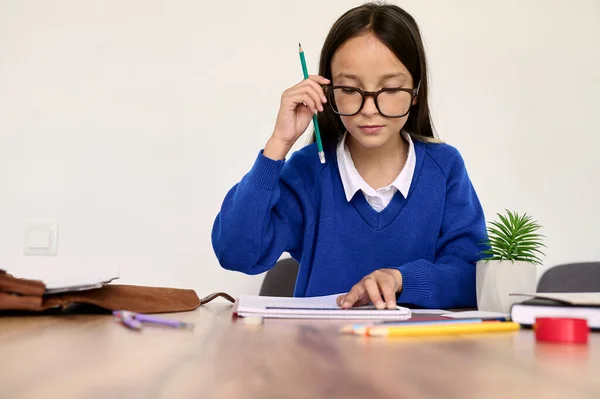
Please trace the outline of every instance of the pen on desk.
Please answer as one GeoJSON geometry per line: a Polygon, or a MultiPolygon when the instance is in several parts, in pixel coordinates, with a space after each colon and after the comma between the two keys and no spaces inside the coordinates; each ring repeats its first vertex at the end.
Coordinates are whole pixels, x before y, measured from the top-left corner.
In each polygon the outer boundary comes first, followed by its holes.
{"type": "Polygon", "coordinates": [[[135,319],[141,322],[145,322],[177,328],[193,329],[194,325],[193,324],[180,321],[143,314],[135,314],[135,319]]]}
{"type": "Polygon", "coordinates": [[[483,333],[504,332],[510,332],[519,330],[520,324],[513,322],[487,322],[483,323],[456,324],[444,325],[414,326],[373,327],[367,329],[367,335],[377,337],[409,337],[422,336],[445,335],[463,335],[483,333]]]}
{"type": "Polygon", "coordinates": [[[132,316],[134,315],[130,312],[124,311],[114,311],[113,314],[116,318],[119,321],[125,326],[133,330],[140,331],[143,327],[141,323],[132,316]]]}
{"type": "Polygon", "coordinates": [[[186,323],[181,321],[164,318],[143,314],[126,311],[114,311],[113,315],[126,326],[131,329],[140,330],[142,329],[142,323],[148,323],[166,326],[176,328],[182,328],[193,329],[194,325],[190,323],[186,323]]]}
{"type": "MultiPolygon", "coordinates": [[[[319,158],[321,163],[324,164],[325,162],[325,157],[322,144],[319,127],[316,115],[313,115],[313,123],[315,131],[315,136],[317,144],[319,158]]],[[[299,53],[304,79],[308,79],[309,77],[308,71],[304,54],[301,44],[299,42],[299,53]]]]}
{"type": "Polygon", "coordinates": [[[131,329],[136,330],[142,330],[142,323],[137,320],[133,318],[122,318],[121,321],[124,325],[131,329]]]}

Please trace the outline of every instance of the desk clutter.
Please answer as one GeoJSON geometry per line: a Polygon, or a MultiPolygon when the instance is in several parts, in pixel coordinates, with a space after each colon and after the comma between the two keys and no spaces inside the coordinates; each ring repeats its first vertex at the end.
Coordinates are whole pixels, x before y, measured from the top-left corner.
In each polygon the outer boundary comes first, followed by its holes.
{"type": "Polygon", "coordinates": [[[378,310],[371,306],[365,306],[352,309],[341,309],[336,303],[337,295],[308,298],[266,297],[248,295],[239,297],[233,308],[233,315],[242,318],[245,325],[263,325],[262,319],[313,319],[362,320],[356,323],[344,325],[339,330],[340,334],[367,337],[385,337],[392,338],[438,336],[463,336],[477,334],[513,333],[523,328],[534,328],[536,341],[566,344],[587,344],[590,328],[595,326],[595,317],[600,301],[598,294],[539,294],[526,295],[538,299],[552,300],[555,310],[551,307],[542,307],[538,315],[532,310],[530,300],[513,305],[512,318],[511,314],[494,312],[474,311],[450,312],[452,311],[412,309],[398,306],[396,309],[378,310]],[[525,318],[520,314],[522,306],[528,309],[525,318]],[[575,315],[588,316],[579,318],[575,315]],[[591,316],[591,323],[587,322],[591,316]]]}
{"type": "Polygon", "coordinates": [[[360,320],[361,322],[343,326],[339,333],[370,337],[412,337],[446,335],[465,335],[489,333],[508,333],[517,331],[522,327],[534,328],[536,339],[540,342],[575,344],[587,344],[590,328],[599,329],[600,293],[555,294],[541,293],[524,295],[531,298],[513,306],[510,314],[474,311],[454,312],[439,310],[414,310],[399,306],[394,309],[379,310],[370,305],[349,309],[341,309],[336,302],[337,295],[307,298],[269,297],[246,295],[236,299],[225,293],[217,292],[200,299],[194,290],[171,288],[111,284],[118,277],[112,276],[97,278],[46,281],[16,277],[0,269],[0,311],[15,311],[40,312],[51,309],[63,309],[75,304],[88,304],[110,311],[121,324],[133,330],[142,330],[144,325],[164,326],[172,328],[193,329],[193,325],[178,321],[149,315],[151,314],[190,311],[220,296],[233,303],[232,316],[243,318],[246,325],[262,325],[262,318],[360,320]]]}

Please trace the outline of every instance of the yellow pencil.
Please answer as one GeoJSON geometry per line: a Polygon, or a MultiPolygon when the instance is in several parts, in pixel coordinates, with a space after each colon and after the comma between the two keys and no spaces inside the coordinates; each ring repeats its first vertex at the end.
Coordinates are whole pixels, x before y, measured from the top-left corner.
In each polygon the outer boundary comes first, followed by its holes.
{"type": "Polygon", "coordinates": [[[372,336],[391,337],[402,336],[407,337],[422,336],[445,335],[462,335],[482,333],[505,332],[517,331],[520,327],[519,323],[511,322],[482,322],[484,323],[462,324],[438,325],[420,326],[416,326],[370,327],[367,331],[367,335],[372,336]]]}

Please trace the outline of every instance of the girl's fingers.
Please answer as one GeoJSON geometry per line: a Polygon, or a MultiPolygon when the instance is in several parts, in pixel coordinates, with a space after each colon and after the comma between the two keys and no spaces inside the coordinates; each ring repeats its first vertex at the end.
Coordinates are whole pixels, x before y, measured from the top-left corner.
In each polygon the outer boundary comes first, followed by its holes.
{"type": "Polygon", "coordinates": [[[383,295],[386,305],[388,309],[395,309],[396,305],[396,295],[394,287],[396,282],[389,280],[394,278],[387,274],[383,274],[377,281],[380,291],[383,295]]]}
{"type": "Polygon", "coordinates": [[[369,304],[371,301],[367,292],[365,291],[361,297],[355,302],[354,306],[361,306],[369,304]]]}
{"type": "Polygon", "coordinates": [[[327,98],[324,92],[322,85],[324,84],[328,84],[330,80],[313,75],[309,78],[302,81],[289,89],[287,90],[294,91],[307,86],[311,87],[315,89],[319,95],[319,99],[323,102],[327,102],[327,98]]]}
{"type": "Polygon", "coordinates": [[[319,111],[323,111],[322,96],[316,88],[309,84],[305,84],[295,88],[290,91],[291,94],[304,93],[308,95],[312,98],[314,103],[316,107],[319,111]]]}
{"type": "MultiPolygon", "coordinates": [[[[370,303],[370,299],[365,290],[351,306],[352,307],[361,306],[370,303]]],[[[338,296],[336,301],[338,305],[338,306],[342,307],[342,305],[346,297],[345,293],[344,295],[342,295],[338,296]]]]}
{"type": "Polygon", "coordinates": [[[309,78],[314,81],[321,84],[329,84],[330,82],[330,80],[319,75],[309,75],[309,78]]]}
{"type": "Polygon", "coordinates": [[[385,309],[386,305],[381,296],[380,290],[378,284],[373,275],[369,275],[363,279],[363,283],[371,301],[377,309],[385,309]]]}
{"type": "Polygon", "coordinates": [[[399,287],[396,278],[392,272],[385,270],[379,270],[363,278],[360,282],[353,286],[351,290],[346,295],[340,295],[337,299],[337,304],[343,308],[349,308],[353,306],[359,306],[364,305],[370,302],[378,309],[395,309],[397,305],[396,298],[396,293],[399,287]]]}
{"type": "Polygon", "coordinates": [[[311,79],[307,79],[306,81],[305,79],[306,84],[309,85],[316,90],[319,95],[321,102],[325,103],[327,102],[327,98],[324,91],[323,87],[317,82],[311,79]]]}
{"type": "Polygon", "coordinates": [[[350,308],[357,302],[365,291],[365,289],[361,281],[359,283],[352,287],[352,289],[345,295],[341,304],[341,307],[345,309],[350,308]]]}
{"type": "Polygon", "coordinates": [[[291,93],[287,99],[292,102],[293,108],[301,104],[306,105],[311,111],[313,114],[317,112],[317,106],[314,99],[311,96],[304,92],[299,92],[295,93],[291,93]]]}

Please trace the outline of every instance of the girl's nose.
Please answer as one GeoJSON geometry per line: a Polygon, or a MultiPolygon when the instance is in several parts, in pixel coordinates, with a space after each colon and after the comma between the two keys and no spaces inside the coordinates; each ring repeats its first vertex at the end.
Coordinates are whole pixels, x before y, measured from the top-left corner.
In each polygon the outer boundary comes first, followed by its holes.
{"type": "Polygon", "coordinates": [[[375,98],[370,96],[365,98],[365,102],[361,111],[362,114],[366,116],[371,116],[377,113],[378,113],[378,111],[375,102],[375,98]]]}

